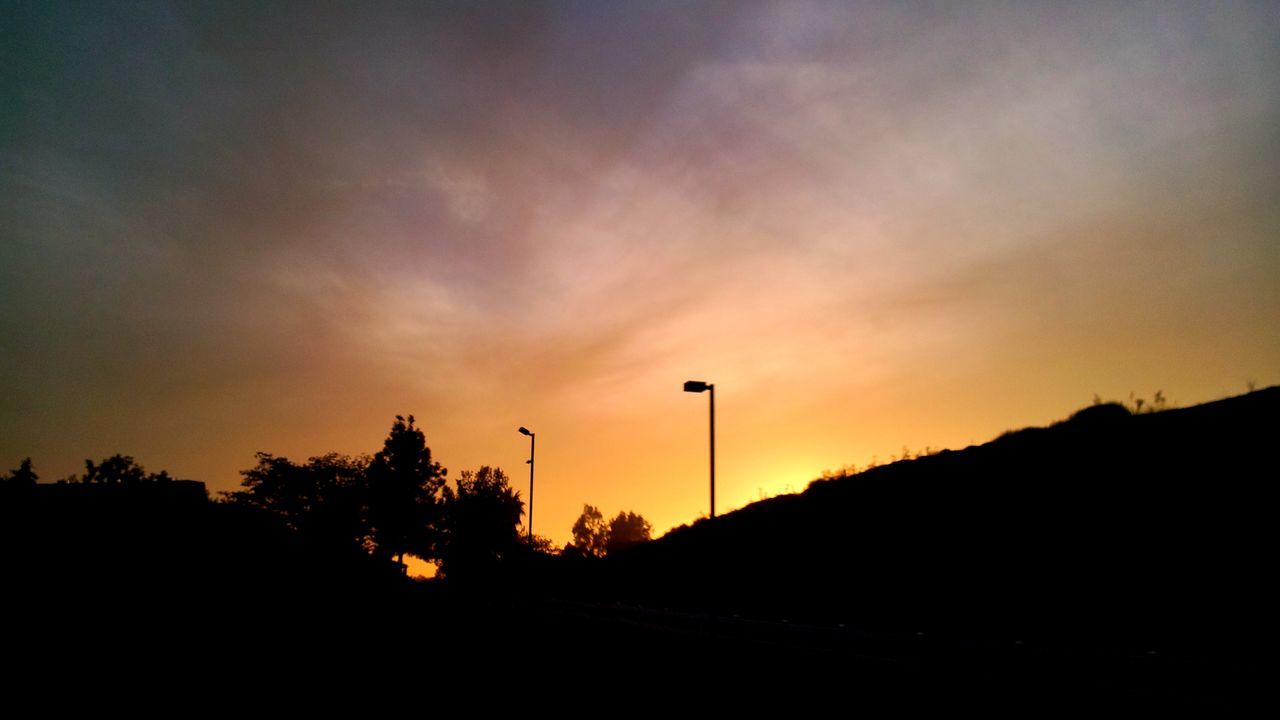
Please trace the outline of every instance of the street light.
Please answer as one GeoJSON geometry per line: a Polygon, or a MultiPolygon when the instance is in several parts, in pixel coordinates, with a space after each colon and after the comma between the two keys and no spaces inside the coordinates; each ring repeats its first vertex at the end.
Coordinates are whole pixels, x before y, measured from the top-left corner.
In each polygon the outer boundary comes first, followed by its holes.
{"type": "Polygon", "coordinates": [[[685,382],[683,388],[685,392],[698,393],[710,390],[710,516],[713,520],[715,516],[715,423],[714,400],[714,384],[710,384],[703,381],[695,381],[691,380],[685,382]]]}
{"type": "Polygon", "coordinates": [[[534,455],[536,438],[534,433],[522,426],[518,429],[521,434],[530,437],[530,459],[526,462],[530,467],[529,517],[528,538],[529,544],[532,549],[533,545],[533,499],[534,477],[534,455]]]}

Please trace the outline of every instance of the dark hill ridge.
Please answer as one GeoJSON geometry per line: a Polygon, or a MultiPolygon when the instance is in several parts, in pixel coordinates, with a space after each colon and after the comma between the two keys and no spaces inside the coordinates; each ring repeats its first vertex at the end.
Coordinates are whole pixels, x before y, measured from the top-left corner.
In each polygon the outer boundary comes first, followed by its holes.
{"type": "Polygon", "coordinates": [[[1280,386],[1194,407],[1135,415],[1116,404],[1091,407],[1056,425],[1008,433],[989,443],[878,467],[848,477],[816,481],[803,493],[764,500],[716,519],[677,530],[617,558],[611,573],[618,594],[651,603],[714,608],[805,620],[952,632],[976,637],[1098,643],[1133,649],[1161,648],[1196,654],[1237,650],[1257,643],[1258,629],[1275,604],[1269,581],[1274,568],[1273,528],[1276,431],[1280,417],[1280,386]]]}

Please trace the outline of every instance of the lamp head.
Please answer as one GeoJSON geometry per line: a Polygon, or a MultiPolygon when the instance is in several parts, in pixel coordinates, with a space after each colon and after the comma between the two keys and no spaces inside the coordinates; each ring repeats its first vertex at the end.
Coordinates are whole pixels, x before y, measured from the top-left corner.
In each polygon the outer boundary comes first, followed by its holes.
{"type": "Polygon", "coordinates": [[[519,432],[524,435],[528,436],[532,436],[533,433],[523,426],[519,428],[519,432]]]}
{"type": "Polygon", "coordinates": [[[699,393],[706,391],[711,387],[708,383],[701,381],[695,381],[692,380],[684,382],[683,388],[684,392],[699,393]]]}

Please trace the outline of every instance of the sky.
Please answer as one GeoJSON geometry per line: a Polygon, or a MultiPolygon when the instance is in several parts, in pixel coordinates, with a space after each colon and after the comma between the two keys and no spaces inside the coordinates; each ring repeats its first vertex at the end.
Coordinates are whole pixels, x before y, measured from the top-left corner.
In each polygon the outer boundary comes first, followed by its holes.
{"type": "Polygon", "coordinates": [[[528,498],[526,426],[538,434],[534,531],[563,544],[584,504],[645,515],[659,533],[708,513],[707,396],[680,392],[685,379],[716,384],[717,511],[803,487],[823,471],[927,447],[956,449],[1026,425],[1046,425],[1093,401],[1155,394],[1187,406],[1280,381],[1280,3],[449,2],[419,3],[5,2],[0,14],[0,462],[11,469],[29,455],[44,482],[82,470],[84,459],[127,453],[147,468],[233,490],[259,450],[293,458],[378,451],[397,414],[414,415],[448,474],[496,464],[528,498]]]}

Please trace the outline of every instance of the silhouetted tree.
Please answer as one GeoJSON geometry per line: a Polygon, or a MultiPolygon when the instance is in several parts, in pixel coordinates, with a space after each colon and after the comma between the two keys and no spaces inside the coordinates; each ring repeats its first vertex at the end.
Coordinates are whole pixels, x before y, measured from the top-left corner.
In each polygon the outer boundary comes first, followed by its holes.
{"type": "Polygon", "coordinates": [[[7,478],[4,478],[4,482],[11,486],[31,486],[35,485],[38,479],[38,475],[33,471],[31,458],[27,457],[21,462],[19,468],[12,471],[7,478]]]}
{"type": "Polygon", "coordinates": [[[308,512],[301,518],[299,529],[307,542],[332,547],[346,547],[357,546],[365,550],[371,541],[367,520],[368,470],[371,463],[369,456],[363,455],[353,457],[336,453],[330,453],[310,459],[305,469],[308,475],[308,485],[315,499],[308,512]]]}
{"type": "MultiPolygon", "coordinates": [[[[535,553],[539,553],[551,555],[556,554],[559,552],[551,539],[545,536],[534,534],[531,548],[535,553]]],[[[521,537],[525,537],[525,533],[518,531],[521,537]]]]}
{"type": "Polygon", "coordinates": [[[364,520],[367,486],[366,471],[370,463],[368,456],[353,457],[331,453],[309,459],[306,465],[296,465],[286,458],[259,451],[256,466],[242,472],[242,490],[228,494],[228,499],[236,503],[263,510],[281,518],[288,527],[302,534],[307,542],[329,546],[353,544],[363,546],[369,534],[364,520]]]}
{"type": "Polygon", "coordinates": [[[489,573],[503,560],[521,550],[523,544],[518,532],[524,504],[509,484],[509,479],[501,469],[484,466],[475,472],[463,471],[457,481],[455,489],[446,485],[442,492],[443,499],[444,535],[439,547],[440,568],[443,575],[449,578],[471,578],[489,573]]]}
{"type": "Polygon", "coordinates": [[[584,504],[583,512],[576,521],[572,529],[573,540],[571,544],[572,550],[567,546],[565,550],[571,554],[579,554],[589,557],[603,557],[607,551],[608,527],[601,512],[596,508],[588,504],[584,504]]]}
{"type": "Polygon", "coordinates": [[[166,471],[152,474],[147,474],[142,466],[136,463],[133,457],[116,454],[95,465],[91,460],[85,459],[86,474],[76,480],[83,483],[128,484],[144,482],[167,482],[173,479],[166,471]]]}
{"type": "Polygon", "coordinates": [[[255,467],[241,471],[243,490],[227,493],[227,499],[232,502],[261,509],[283,518],[288,525],[295,528],[307,505],[306,493],[301,468],[284,457],[277,457],[269,453],[259,452],[254,455],[258,462],[255,467]]]}
{"type": "Polygon", "coordinates": [[[643,516],[629,512],[621,512],[610,521],[606,521],[599,509],[589,504],[584,504],[583,511],[572,528],[573,541],[564,548],[563,555],[601,558],[620,549],[651,539],[652,526],[643,516]]]}
{"type": "Polygon", "coordinates": [[[629,512],[621,512],[609,522],[606,544],[606,552],[610,554],[622,549],[651,539],[652,525],[640,515],[629,512]]]}
{"type": "Polygon", "coordinates": [[[397,416],[382,450],[375,455],[368,472],[368,517],[375,554],[386,559],[394,558],[403,565],[403,555],[408,552],[424,558],[434,558],[440,519],[440,497],[447,471],[438,463],[433,462],[422,431],[414,426],[414,418],[411,414],[407,419],[397,416]]]}

